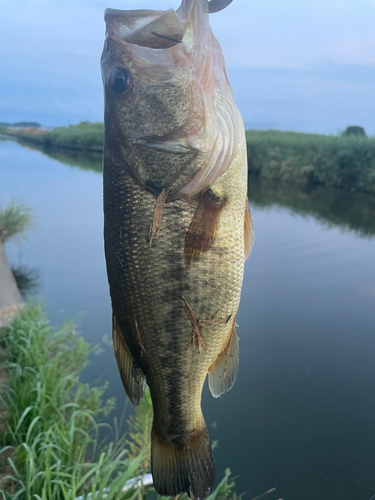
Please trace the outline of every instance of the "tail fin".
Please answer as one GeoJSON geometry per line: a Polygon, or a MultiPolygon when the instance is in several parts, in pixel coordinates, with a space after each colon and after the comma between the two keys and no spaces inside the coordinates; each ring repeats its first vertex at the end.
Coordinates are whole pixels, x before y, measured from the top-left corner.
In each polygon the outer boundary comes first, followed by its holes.
{"type": "Polygon", "coordinates": [[[151,458],[152,470],[154,485],[157,492],[162,496],[166,496],[173,497],[181,493],[187,493],[191,499],[204,499],[209,495],[214,485],[215,477],[215,468],[212,456],[209,434],[206,428],[191,435],[185,440],[180,439],[181,444],[175,444],[157,436],[155,430],[152,431],[151,458]]]}

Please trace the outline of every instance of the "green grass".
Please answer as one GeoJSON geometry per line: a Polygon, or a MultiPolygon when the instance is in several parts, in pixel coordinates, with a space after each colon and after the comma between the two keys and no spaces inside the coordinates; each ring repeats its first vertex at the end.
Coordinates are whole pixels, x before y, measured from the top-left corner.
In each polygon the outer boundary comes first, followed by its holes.
{"type": "Polygon", "coordinates": [[[369,138],[358,136],[338,137],[290,132],[268,131],[252,131],[246,131],[248,155],[249,172],[262,178],[276,180],[283,183],[294,184],[301,186],[316,185],[335,187],[352,191],[356,190],[375,193],[375,138],[369,138]]]}
{"type": "Polygon", "coordinates": [[[7,479],[9,489],[14,488],[13,496],[3,493],[4,498],[44,498],[49,500],[75,497],[85,491],[96,492],[115,482],[119,491],[128,479],[134,476],[139,460],[130,461],[119,443],[112,443],[96,455],[99,431],[102,425],[97,422],[99,417],[107,416],[114,406],[114,401],[110,399],[103,403],[102,397],[106,387],[91,387],[80,382],[79,376],[86,365],[90,349],[82,337],[77,337],[71,324],[56,331],[51,327],[39,307],[29,307],[3,332],[2,341],[6,354],[5,366],[10,380],[3,390],[1,399],[3,408],[8,418],[5,423],[7,431],[3,437],[5,446],[2,452],[12,449],[12,455],[8,462],[12,472],[7,479]]]}
{"type": "MultiPolygon", "coordinates": [[[[76,335],[74,327],[70,324],[58,329],[51,326],[39,306],[29,305],[2,333],[1,340],[6,359],[4,365],[8,380],[2,388],[0,434],[3,447],[0,453],[1,466],[4,471],[0,483],[0,498],[16,500],[73,500],[81,494],[85,499],[90,494],[97,499],[143,499],[155,492],[152,488],[146,491],[139,485],[122,493],[125,483],[132,478],[149,471],[149,433],[152,420],[152,408],[150,396],[146,395],[135,416],[129,419],[129,433],[120,437],[120,429],[116,427],[114,434],[109,425],[101,422],[113,410],[115,403],[113,399],[103,400],[106,385],[99,387],[81,383],[80,377],[92,349],[82,337],[76,335]]],[[[222,481],[208,500],[223,500],[231,494],[234,485],[227,471],[222,481]]]]}
{"type": "Polygon", "coordinates": [[[36,227],[35,218],[31,208],[27,205],[16,200],[12,200],[7,204],[0,207],[0,240],[2,244],[16,237],[24,237],[24,233],[36,227]]]}

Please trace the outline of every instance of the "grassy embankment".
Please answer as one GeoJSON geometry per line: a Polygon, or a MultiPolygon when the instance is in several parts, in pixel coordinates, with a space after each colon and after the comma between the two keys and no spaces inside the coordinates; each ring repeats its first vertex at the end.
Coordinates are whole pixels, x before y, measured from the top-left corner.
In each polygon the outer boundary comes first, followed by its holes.
{"type": "Polygon", "coordinates": [[[246,131],[247,141],[249,172],[261,179],[272,179],[283,183],[294,184],[301,187],[312,186],[326,186],[343,189],[350,191],[367,191],[375,194],[375,138],[370,138],[354,136],[344,137],[274,131],[246,131]]]}
{"type": "MultiPolygon", "coordinates": [[[[153,493],[152,487],[145,491],[141,484],[122,493],[125,483],[132,478],[142,476],[149,471],[150,442],[149,438],[152,421],[152,404],[147,393],[135,416],[128,421],[129,434],[119,437],[122,425],[117,425],[113,434],[108,424],[98,423],[111,412],[115,404],[113,399],[102,401],[106,386],[96,387],[81,383],[79,377],[86,365],[88,356],[92,350],[84,339],[75,335],[74,327],[70,324],[58,330],[52,328],[39,306],[28,306],[12,324],[2,331],[1,342],[6,358],[3,367],[7,373],[6,381],[2,385],[0,439],[3,447],[0,453],[0,492],[3,499],[24,500],[73,500],[80,495],[85,499],[142,499],[153,493]]],[[[227,471],[225,477],[209,499],[225,500],[231,493],[234,486],[227,471]]]]}
{"type": "Polygon", "coordinates": [[[2,126],[0,132],[14,137],[22,141],[30,142],[45,148],[58,148],[87,151],[102,152],[103,148],[103,123],[98,123],[82,122],[77,125],[71,125],[67,127],[58,127],[44,133],[37,130],[33,131],[29,130],[16,130],[2,126]]]}
{"type": "MultiPolygon", "coordinates": [[[[364,191],[375,193],[375,138],[370,138],[358,136],[331,136],[290,132],[249,130],[245,133],[247,139],[249,172],[260,178],[276,180],[283,183],[294,184],[300,186],[327,186],[340,188],[352,191],[364,191]]],[[[59,127],[40,135],[33,135],[28,132],[13,132],[21,140],[27,140],[42,148],[63,148],[80,151],[102,151],[103,145],[103,124],[83,122],[75,126],[59,127]]]]}

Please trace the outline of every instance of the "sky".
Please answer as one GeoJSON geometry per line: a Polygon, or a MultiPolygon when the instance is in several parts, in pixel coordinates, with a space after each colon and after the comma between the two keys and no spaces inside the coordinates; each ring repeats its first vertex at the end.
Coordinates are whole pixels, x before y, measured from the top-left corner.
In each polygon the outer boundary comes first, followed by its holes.
{"type": "MultiPolygon", "coordinates": [[[[226,10],[211,16],[211,25],[222,46],[232,87],[247,128],[291,130],[321,133],[338,133],[350,125],[362,125],[370,135],[375,134],[375,0],[234,0],[226,10]]],[[[132,9],[148,8],[157,9],[179,8],[179,0],[0,0],[0,122],[37,121],[48,126],[73,124],[83,120],[103,121],[103,100],[99,61],[103,45],[105,29],[103,14],[105,8],[132,9]]]]}

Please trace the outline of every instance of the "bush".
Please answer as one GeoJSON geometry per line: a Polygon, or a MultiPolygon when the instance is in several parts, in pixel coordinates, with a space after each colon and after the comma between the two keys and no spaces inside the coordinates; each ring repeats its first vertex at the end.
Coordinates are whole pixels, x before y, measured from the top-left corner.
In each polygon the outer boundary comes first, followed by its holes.
{"type": "Polygon", "coordinates": [[[364,128],[359,126],[350,126],[346,128],[346,130],[340,135],[343,137],[354,136],[367,137],[366,133],[364,128]]]}

